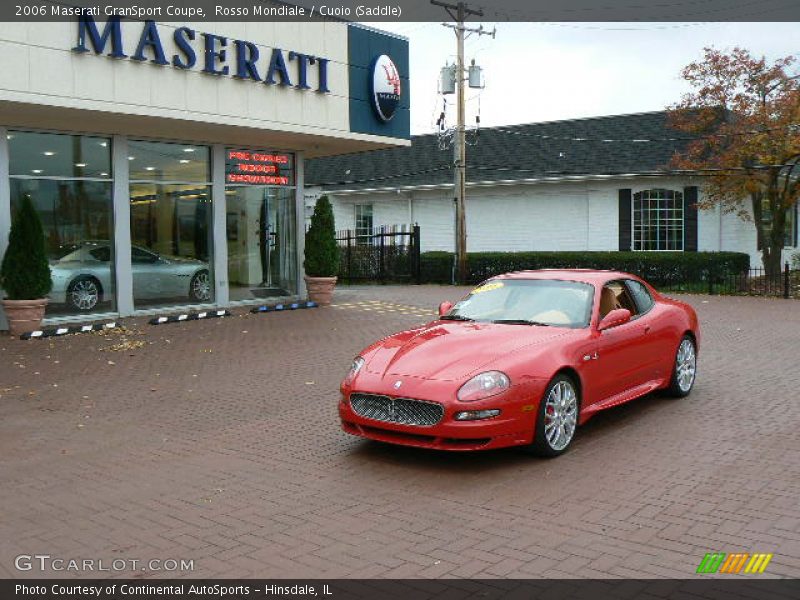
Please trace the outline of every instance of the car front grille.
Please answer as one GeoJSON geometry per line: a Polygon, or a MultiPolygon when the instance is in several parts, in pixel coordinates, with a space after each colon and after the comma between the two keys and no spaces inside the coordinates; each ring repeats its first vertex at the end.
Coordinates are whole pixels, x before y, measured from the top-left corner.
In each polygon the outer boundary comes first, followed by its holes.
{"type": "Polygon", "coordinates": [[[352,393],[350,397],[350,403],[354,411],[360,416],[374,420],[408,425],[425,426],[432,426],[440,422],[444,415],[444,407],[439,403],[402,398],[393,399],[387,396],[361,393],[352,393]]]}

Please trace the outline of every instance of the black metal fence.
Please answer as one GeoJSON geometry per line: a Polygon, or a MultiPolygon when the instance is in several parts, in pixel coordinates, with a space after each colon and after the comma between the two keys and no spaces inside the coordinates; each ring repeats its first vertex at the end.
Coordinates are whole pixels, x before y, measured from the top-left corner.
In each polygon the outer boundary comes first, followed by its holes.
{"type": "Polygon", "coordinates": [[[340,248],[339,278],[347,282],[356,281],[373,281],[386,282],[391,281],[420,283],[420,226],[415,225],[404,225],[383,226],[366,233],[357,233],[352,230],[339,231],[336,238],[340,248]]]}
{"type": "Polygon", "coordinates": [[[800,299],[800,270],[790,268],[790,264],[786,262],[782,270],[776,273],[768,273],[764,268],[751,268],[737,272],[729,272],[722,275],[717,275],[712,271],[705,273],[701,280],[682,282],[678,284],[663,286],[656,286],[665,291],[705,293],[711,294],[764,296],[800,299]]]}

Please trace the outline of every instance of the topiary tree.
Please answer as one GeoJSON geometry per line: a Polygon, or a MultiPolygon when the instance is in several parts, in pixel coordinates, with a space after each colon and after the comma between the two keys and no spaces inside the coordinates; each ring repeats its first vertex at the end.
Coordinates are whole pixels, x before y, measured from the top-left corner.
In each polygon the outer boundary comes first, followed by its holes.
{"type": "Polygon", "coordinates": [[[310,222],[310,226],[305,235],[305,254],[304,267],[306,274],[311,277],[335,277],[338,271],[339,252],[335,236],[334,218],[332,208],[327,196],[322,196],[317,202],[310,222]]]}
{"type": "Polygon", "coordinates": [[[51,273],[47,258],[44,234],[41,221],[29,195],[24,195],[12,221],[8,245],[0,267],[0,284],[9,300],[33,300],[43,298],[49,293],[52,287],[51,273]]]}

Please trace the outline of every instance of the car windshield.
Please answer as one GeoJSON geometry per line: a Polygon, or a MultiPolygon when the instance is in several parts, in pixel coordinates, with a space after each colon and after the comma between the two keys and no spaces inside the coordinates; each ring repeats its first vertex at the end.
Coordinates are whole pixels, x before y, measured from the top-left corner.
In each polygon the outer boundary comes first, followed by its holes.
{"type": "Polygon", "coordinates": [[[50,256],[51,260],[61,260],[65,258],[77,250],[80,249],[81,245],[80,243],[70,243],[59,246],[58,249],[53,252],[51,252],[50,256]]]}
{"type": "Polygon", "coordinates": [[[589,325],[594,290],[592,285],[578,282],[557,280],[540,280],[506,279],[489,281],[476,288],[466,297],[456,304],[450,312],[442,318],[448,320],[462,320],[492,322],[509,324],[554,326],[574,328],[582,328],[589,325]]]}

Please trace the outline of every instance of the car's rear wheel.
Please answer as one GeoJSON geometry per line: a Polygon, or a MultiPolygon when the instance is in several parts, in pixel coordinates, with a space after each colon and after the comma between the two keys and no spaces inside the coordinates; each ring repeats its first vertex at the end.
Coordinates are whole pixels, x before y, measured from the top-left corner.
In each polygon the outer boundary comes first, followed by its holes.
{"type": "Polygon", "coordinates": [[[577,426],[580,401],[577,387],[572,378],[566,375],[560,374],[553,378],[547,387],[540,403],[535,429],[533,442],[529,448],[534,454],[545,457],[553,457],[558,456],[566,452],[572,442],[577,426]]]}
{"type": "Polygon", "coordinates": [[[211,284],[209,271],[204,269],[195,273],[190,282],[190,289],[189,293],[191,300],[199,302],[207,302],[211,300],[211,284]]]}
{"type": "Polygon", "coordinates": [[[96,278],[89,276],[79,276],[70,282],[67,288],[66,299],[70,307],[81,312],[93,310],[102,299],[102,288],[99,282],[96,278]]]}
{"type": "Polygon", "coordinates": [[[697,364],[696,347],[693,339],[688,335],[684,335],[677,349],[669,388],[668,389],[669,394],[678,397],[684,397],[690,394],[693,388],[696,377],[696,368],[697,364]]]}

